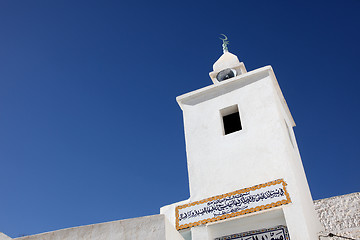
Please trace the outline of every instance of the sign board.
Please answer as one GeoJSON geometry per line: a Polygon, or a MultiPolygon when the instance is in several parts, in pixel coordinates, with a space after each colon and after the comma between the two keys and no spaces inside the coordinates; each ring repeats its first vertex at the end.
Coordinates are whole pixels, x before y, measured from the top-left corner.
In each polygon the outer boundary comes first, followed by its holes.
{"type": "Polygon", "coordinates": [[[286,226],[279,225],[279,226],[271,228],[265,229],[261,229],[259,230],[246,232],[237,234],[233,234],[231,235],[218,238],[215,238],[215,240],[231,240],[235,239],[240,240],[290,240],[289,236],[288,231],[286,226]]]}
{"type": "Polygon", "coordinates": [[[176,217],[176,228],[178,230],[220,220],[245,214],[262,210],[286,204],[291,202],[288,192],[286,190],[286,185],[287,185],[283,179],[279,179],[274,181],[239,190],[225,194],[194,202],[182,205],[176,207],[175,211],[176,217]]]}

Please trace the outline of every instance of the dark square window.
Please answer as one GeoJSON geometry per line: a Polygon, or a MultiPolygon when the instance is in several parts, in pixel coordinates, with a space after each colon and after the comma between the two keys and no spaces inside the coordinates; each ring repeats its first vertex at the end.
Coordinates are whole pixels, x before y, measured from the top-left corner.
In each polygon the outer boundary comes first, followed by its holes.
{"type": "Polygon", "coordinates": [[[225,135],[238,131],[242,130],[241,122],[240,119],[239,112],[236,112],[229,115],[223,117],[223,121],[224,125],[225,135]]]}
{"type": "Polygon", "coordinates": [[[238,105],[235,105],[228,107],[221,110],[220,111],[222,117],[224,130],[224,135],[230,134],[231,133],[242,130],[242,128],[239,111],[238,109],[238,105]]]}

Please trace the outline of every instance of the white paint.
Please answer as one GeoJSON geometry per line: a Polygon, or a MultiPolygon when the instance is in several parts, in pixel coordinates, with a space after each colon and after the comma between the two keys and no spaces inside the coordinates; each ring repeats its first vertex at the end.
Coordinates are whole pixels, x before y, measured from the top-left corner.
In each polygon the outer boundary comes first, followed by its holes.
{"type": "Polygon", "coordinates": [[[10,240],[13,239],[8,236],[0,232],[0,240],[10,240]]]}
{"type": "Polygon", "coordinates": [[[24,237],[16,238],[16,240],[184,240],[181,236],[162,214],[143,217],[117,221],[97,224],[65,229],[24,237]]]}
{"type": "Polygon", "coordinates": [[[191,234],[192,240],[197,239],[204,239],[202,240],[208,239],[212,239],[210,235],[210,233],[208,229],[207,225],[202,225],[200,226],[191,228],[191,234]]]}
{"type": "MultiPolygon", "coordinates": [[[[325,227],[325,232],[320,235],[325,235],[330,232],[337,235],[355,239],[360,239],[360,192],[355,193],[323,199],[314,201],[315,207],[317,211],[320,221],[325,227]]],[[[343,239],[334,237],[333,240],[341,240],[343,239]]],[[[325,236],[322,240],[326,240],[325,236]]]]}
{"type": "Polygon", "coordinates": [[[220,82],[216,79],[217,74],[221,71],[227,68],[234,69],[238,76],[247,72],[244,63],[240,62],[237,56],[229,52],[224,52],[222,56],[214,63],[213,68],[213,72],[209,73],[209,75],[215,85],[216,84],[220,82]]]}
{"type": "MultiPolygon", "coordinates": [[[[165,217],[166,216],[162,215],[164,217],[165,227],[165,239],[168,240],[184,240],[184,239],[179,233],[173,226],[165,217]]],[[[144,237],[143,239],[145,239],[144,237]]]]}
{"type": "Polygon", "coordinates": [[[181,201],[179,202],[164,206],[160,208],[160,214],[164,214],[172,225],[175,227],[176,223],[175,210],[176,206],[182,205],[186,204],[190,202],[189,198],[188,200],[181,201]]]}
{"type": "MultiPolygon", "coordinates": [[[[288,183],[287,189],[293,203],[282,207],[284,218],[292,240],[317,239],[317,233],[322,229],[315,212],[310,192],[292,128],[288,129],[287,125],[293,127],[295,124],[271,67],[267,66],[235,77],[221,82],[214,81],[218,71],[241,64],[232,55],[221,57],[221,64],[214,65],[214,71],[210,75],[215,84],[177,97],[178,102],[183,112],[190,188],[190,202],[192,202],[244,188],[282,178],[288,183]],[[234,105],[238,105],[243,130],[226,135],[223,134],[221,110],[234,105]]],[[[174,215],[174,212],[167,211],[166,216],[174,215]]],[[[244,229],[247,230],[255,230],[264,227],[259,225],[254,229],[244,229]]],[[[193,234],[192,240],[209,238],[198,238],[193,234]]],[[[190,232],[195,233],[197,227],[193,227],[190,232]]],[[[233,232],[239,232],[234,227],[233,232]]]]}

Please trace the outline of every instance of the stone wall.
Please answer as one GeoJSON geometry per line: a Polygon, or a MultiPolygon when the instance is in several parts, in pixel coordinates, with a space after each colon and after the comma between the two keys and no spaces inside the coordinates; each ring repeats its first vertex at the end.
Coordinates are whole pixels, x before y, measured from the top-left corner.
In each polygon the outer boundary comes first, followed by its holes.
{"type": "MultiPolygon", "coordinates": [[[[336,235],[347,237],[355,239],[360,239],[360,192],[328,198],[314,201],[315,208],[318,214],[320,221],[324,227],[325,231],[323,235],[327,235],[328,233],[332,233],[336,235]]],[[[328,239],[333,240],[343,240],[343,238],[333,237],[320,237],[320,239],[324,240],[328,239]]]]}

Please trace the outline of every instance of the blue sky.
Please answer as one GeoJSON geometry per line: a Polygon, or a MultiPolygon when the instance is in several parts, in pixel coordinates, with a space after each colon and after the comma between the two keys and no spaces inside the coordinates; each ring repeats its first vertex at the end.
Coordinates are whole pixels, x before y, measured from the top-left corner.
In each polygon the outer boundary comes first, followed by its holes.
{"type": "Polygon", "coordinates": [[[296,123],[295,132],[313,197],[317,199],[359,191],[359,140],[360,130],[359,95],[360,17],[359,12],[360,2],[355,0],[337,1],[188,1],[86,1],[2,0],[0,4],[0,165],[0,231],[12,237],[33,234],[57,229],[159,213],[160,207],[189,197],[182,113],[175,100],[177,96],[212,84],[208,75],[214,63],[222,53],[219,33],[226,33],[230,41],[229,50],[243,61],[248,71],[267,65],[272,65],[282,90],[296,123]]]}

